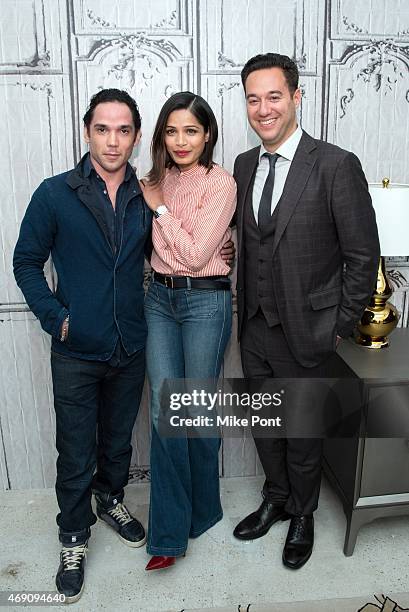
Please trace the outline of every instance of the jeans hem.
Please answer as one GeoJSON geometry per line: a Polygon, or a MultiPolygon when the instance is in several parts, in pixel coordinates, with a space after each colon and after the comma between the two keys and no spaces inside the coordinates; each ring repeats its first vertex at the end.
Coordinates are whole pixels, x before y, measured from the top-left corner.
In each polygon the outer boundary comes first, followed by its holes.
{"type": "Polygon", "coordinates": [[[173,548],[159,547],[151,546],[149,543],[147,546],[147,553],[156,556],[175,556],[173,557],[183,556],[186,551],[187,547],[181,548],[173,548]]]}
{"type": "Polygon", "coordinates": [[[101,505],[107,509],[113,506],[113,500],[117,500],[117,503],[122,503],[124,499],[124,489],[122,488],[119,493],[114,493],[111,491],[106,491],[93,487],[92,492],[96,500],[97,504],[101,505]]]}
{"type": "Polygon", "coordinates": [[[191,538],[197,538],[213,526],[223,518],[223,512],[222,512],[204,526],[200,529],[190,533],[189,536],[191,538]]]}
{"type": "Polygon", "coordinates": [[[76,524],[78,525],[68,527],[64,527],[58,519],[56,521],[59,529],[63,531],[63,532],[80,531],[87,529],[90,529],[97,521],[97,517],[94,513],[91,518],[86,524],[80,525],[76,524]]]}

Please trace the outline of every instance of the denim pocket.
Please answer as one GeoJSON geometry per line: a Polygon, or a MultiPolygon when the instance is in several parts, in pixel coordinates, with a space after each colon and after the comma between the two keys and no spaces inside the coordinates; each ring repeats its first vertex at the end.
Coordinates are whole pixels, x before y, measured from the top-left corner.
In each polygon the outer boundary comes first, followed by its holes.
{"type": "Polygon", "coordinates": [[[148,290],[145,296],[144,305],[148,308],[152,308],[156,309],[160,307],[160,299],[157,284],[151,281],[149,285],[148,290]]]}
{"type": "Polygon", "coordinates": [[[218,310],[218,292],[214,289],[191,289],[186,291],[186,299],[190,314],[197,318],[205,319],[214,317],[218,310]]]}

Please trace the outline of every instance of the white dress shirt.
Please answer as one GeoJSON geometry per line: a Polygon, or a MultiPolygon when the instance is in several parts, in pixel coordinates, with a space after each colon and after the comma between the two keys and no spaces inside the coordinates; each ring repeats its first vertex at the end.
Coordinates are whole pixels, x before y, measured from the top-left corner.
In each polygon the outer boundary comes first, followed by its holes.
{"type": "MultiPolygon", "coordinates": [[[[271,214],[272,214],[282,194],[287,176],[298,145],[302,136],[302,129],[298,125],[296,131],[274,152],[281,156],[277,159],[275,167],[275,177],[271,205],[271,214]]],[[[258,211],[265,182],[269,173],[269,161],[267,157],[263,157],[263,153],[270,153],[261,145],[258,165],[255,178],[252,197],[252,202],[255,219],[258,220],[258,211]]]]}

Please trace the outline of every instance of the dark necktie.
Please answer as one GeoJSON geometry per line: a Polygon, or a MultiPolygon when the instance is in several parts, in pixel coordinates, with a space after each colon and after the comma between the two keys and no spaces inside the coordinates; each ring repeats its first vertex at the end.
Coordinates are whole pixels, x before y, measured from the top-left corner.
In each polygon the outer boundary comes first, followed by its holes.
{"type": "Polygon", "coordinates": [[[264,153],[263,156],[268,158],[270,167],[269,172],[264,185],[260,201],[258,213],[258,225],[260,230],[264,228],[271,220],[271,204],[274,184],[275,176],[275,165],[279,155],[275,154],[264,153]]]}

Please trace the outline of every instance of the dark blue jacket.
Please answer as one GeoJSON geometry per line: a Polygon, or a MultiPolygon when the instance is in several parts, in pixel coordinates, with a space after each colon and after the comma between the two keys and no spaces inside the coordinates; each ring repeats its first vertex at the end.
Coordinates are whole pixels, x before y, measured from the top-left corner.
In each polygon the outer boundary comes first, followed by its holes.
{"type": "Polygon", "coordinates": [[[121,223],[121,241],[116,254],[112,251],[103,217],[95,203],[89,181],[82,173],[83,159],[75,169],[45,180],[34,193],[22,222],[13,262],[15,278],[31,310],[39,319],[44,330],[52,335],[52,349],[60,353],[84,359],[108,360],[113,352],[119,335],[128,355],[144,347],[147,331],[143,310],[144,293],[143,284],[144,250],[150,239],[152,216],[144,201],[137,181],[124,208],[121,223]],[[58,276],[58,285],[54,294],[49,288],[42,269],[50,254],[58,276]],[[62,321],[69,314],[69,335],[64,343],[60,341],[62,321]]]}

